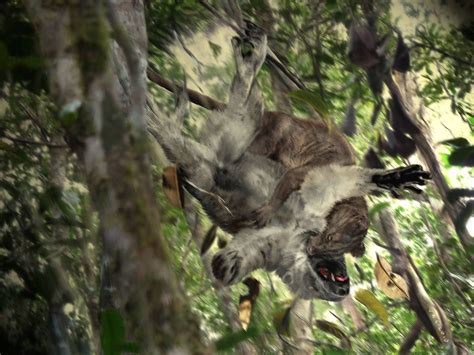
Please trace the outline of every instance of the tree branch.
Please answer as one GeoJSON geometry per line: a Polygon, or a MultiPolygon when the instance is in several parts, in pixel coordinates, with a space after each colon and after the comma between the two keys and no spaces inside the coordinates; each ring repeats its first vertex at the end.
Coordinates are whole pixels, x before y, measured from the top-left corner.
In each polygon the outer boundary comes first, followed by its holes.
{"type": "Polygon", "coordinates": [[[405,338],[399,350],[399,355],[409,354],[420,334],[423,326],[421,321],[417,318],[416,322],[413,324],[405,338]]]}
{"type": "Polygon", "coordinates": [[[443,55],[444,56],[449,58],[461,64],[472,67],[474,63],[471,63],[451,54],[451,53],[445,51],[436,47],[435,47],[431,44],[426,44],[419,42],[413,42],[413,45],[411,49],[420,48],[425,48],[443,55]]]}
{"type": "Polygon", "coordinates": [[[46,146],[52,148],[68,148],[68,146],[64,144],[57,144],[41,141],[37,141],[26,139],[8,136],[9,135],[4,135],[0,137],[11,141],[15,143],[19,143],[28,145],[41,146],[46,146]]]}
{"type": "MultiPolygon", "coordinates": [[[[191,89],[185,88],[186,91],[191,102],[206,109],[211,110],[224,110],[227,105],[210,97],[191,89]]],[[[177,93],[178,90],[182,90],[184,88],[182,86],[176,85],[169,80],[161,76],[157,71],[150,67],[148,67],[147,71],[148,79],[152,82],[161,87],[173,93],[177,93]]]]}

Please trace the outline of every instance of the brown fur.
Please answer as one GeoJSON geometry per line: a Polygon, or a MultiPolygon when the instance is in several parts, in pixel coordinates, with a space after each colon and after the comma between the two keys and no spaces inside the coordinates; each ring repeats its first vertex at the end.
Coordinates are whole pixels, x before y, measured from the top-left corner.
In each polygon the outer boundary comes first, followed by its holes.
{"type": "MultiPolygon", "coordinates": [[[[261,129],[249,149],[251,153],[265,156],[282,164],[286,169],[269,202],[255,212],[257,225],[263,226],[275,211],[282,206],[291,193],[299,189],[308,171],[315,167],[335,163],[343,165],[355,165],[354,153],[350,145],[343,135],[336,129],[332,129],[323,123],[310,119],[304,120],[281,113],[267,111],[263,116],[261,129]]],[[[308,254],[319,254],[327,256],[341,255],[346,252],[351,252],[354,256],[359,256],[364,252],[363,241],[368,229],[368,213],[366,201],[363,197],[355,197],[338,202],[327,217],[327,226],[323,234],[313,237],[308,244],[308,254]]]]}

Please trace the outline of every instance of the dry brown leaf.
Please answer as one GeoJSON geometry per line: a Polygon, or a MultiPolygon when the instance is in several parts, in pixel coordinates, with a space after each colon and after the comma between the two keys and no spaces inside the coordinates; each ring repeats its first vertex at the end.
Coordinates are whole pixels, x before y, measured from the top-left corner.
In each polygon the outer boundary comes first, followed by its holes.
{"type": "Polygon", "coordinates": [[[250,299],[243,299],[239,304],[239,320],[241,325],[244,330],[247,330],[250,322],[250,320],[252,309],[252,303],[250,299]]]}
{"type": "Polygon", "coordinates": [[[387,296],[393,299],[405,298],[408,299],[409,297],[408,285],[404,278],[400,275],[396,274],[392,272],[392,268],[389,262],[381,256],[377,255],[377,262],[375,266],[374,272],[377,283],[378,288],[387,296]]]}
{"type": "Polygon", "coordinates": [[[214,242],[216,238],[217,234],[217,230],[218,226],[214,224],[208,231],[205,236],[201,246],[201,249],[200,254],[203,255],[208,251],[214,242]]]}
{"type": "Polygon", "coordinates": [[[164,194],[167,199],[173,207],[179,208],[183,208],[184,204],[182,189],[179,179],[178,172],[176,166],[167,166],[163,171],[162,179],[163,189],[164,194]]]}
{"type": "Polygon", "coordinates": [[[241,325],[244,330],[247,330],[249,325],[253,308],[254,303],[259,294],[260,286],[260,282],[254,278],[248,276],[243,282],[249,289],[248,294],[240,296],[239,303],[239,320],[241,325]]]}

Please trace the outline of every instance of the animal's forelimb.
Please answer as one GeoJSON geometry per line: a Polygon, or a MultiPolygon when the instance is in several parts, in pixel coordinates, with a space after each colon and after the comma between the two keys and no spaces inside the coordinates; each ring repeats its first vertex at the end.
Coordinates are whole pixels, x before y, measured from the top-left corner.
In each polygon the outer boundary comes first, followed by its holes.
{"type": "Polygon", "coordinates": [[[299,190],[304,180],[306,175],[311,168],[310,166],[302,166],[286,171],[284,175],[280,179],[269,201],[258,209],[250,214],[249,218],[256,226],[260,228],[267,224],[276,211],[281,207],[293,192],[299,190]]]}
{"type": "Polygon", "coordinates": [[[174,114],[164,114],[150,99],[147,104],[147,128],[150,134],[154,137],[164,150],[168,158],[180,167],[188,179],[194,184],[200,188],[205,190],[209,189],[214,185],[213,178],[217,163],[216,156],[214,152],[206,146],[182,135],[181,130],[184,115],[186,111],[187,101],[185,96],[180,96],[177,101],[177,106],[174,114]]]}
{"type": "Polygon", "coordinates": [[[373,183],[379,188],[390,191],[394,197],[399,197],[401,190],[408,190],[417,193],[421,193],[422,191],[418,186],[426,185],[427,181],[432,178],[429,172],[423,171],[421,165],[410,165],[410,166],[393,169],[374,174],[371,181],[373,183]]]}
{"type": "Polygon", "coordinates": [[[226,247],[215,254],[212,261],[212,270],[215,277],[225,285],[229,285],[237,283],[245,276],[256,269],[271,267],[276,261],[279,250],[278,242],[286,241],[290,236],[286,234],[277,228],[271,228],[269,229],[257,231],[248,229],[243,231],[232,240],[226,247]]]}
{"type": "Polygon", "coordinates": [[[398,194],[403,190],[421,192],[418,186],[425,185],[430,176],[428,172],[422,170],[422,166],[416,165],[390,170],[376,169],[369,169],[353,166],[328,165],[311,170],[307,175],[300,190],[303,201],[307,207],[322,214],[329,212],[332,207],[336,202],[350,197],[363,196],[371,192],[378,191],[389,191],[393,194],[398,194]]]}

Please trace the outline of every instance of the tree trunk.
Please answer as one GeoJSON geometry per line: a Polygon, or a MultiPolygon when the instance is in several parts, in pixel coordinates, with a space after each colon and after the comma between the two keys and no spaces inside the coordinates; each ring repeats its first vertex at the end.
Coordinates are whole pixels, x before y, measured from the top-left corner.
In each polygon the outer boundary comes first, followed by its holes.
{"type": "MultiPolygon", "coordinates": [[[[72,354],[92,354],[92,340],[83,334],[79,329],[82,325],[74,321],[65,313],[64,309],[65,305],[69,303],[81,314],[88,315],[88,311],[86,308],[81,296],[72,283],[71,277],[67,274],[67,269],[63,267],[60,255],[51,257],[44,277],[48,281],[43,289],[43,294],[49,306],[49,317],[51,325],[50,327],[54,350],[55,354],[67,355],[72,354]]],[[[55,190],[60,196],[63,192],[66,175],[66,170],[67,162],[66,151],[62,148],[57,148],[49,147],[50,158],[47,188],[55,190]]],[[[68,230],[66,226],[56,225],[52,228],[51,240],[63,240],[67,239],[68,230]]],[[[59,146],[64,144],[62,136],[58,131],[52,138],[51,142],[59,146]]],[[[52,206],[52,212],[54,217],[59,219],[61,212],[57,206],[52,206]]],[[[90,324],[90,319],[86,322],[90,324]]]]}
{"type": "Polygon", "coordinates": [[[67,140],[82,162],[93,203],[99,213],[101,233],[111,286],[111,302],[124,316],[127,326],[127,334],[140,345],[144,353],[198,353],[203,351],[198,322],[192,314],[169,264],[168,249],[159,232],[159,214],[152,187],[146,136],[144,109],[146,97],[146,66],[147,42],[142,1],[111,1],[105,7],[102,1],[85,0],[68,5],[27,0],[27,8],[38,33],[42,52],[47,63],[51,95],[58,107],[59,117],[67,131],[67,140]],[[116,41],[112,42],[107,37],[111,27],[116,41]]]}

